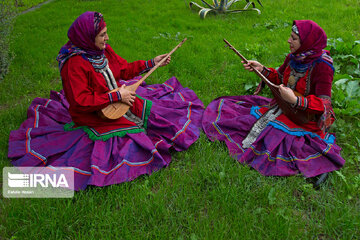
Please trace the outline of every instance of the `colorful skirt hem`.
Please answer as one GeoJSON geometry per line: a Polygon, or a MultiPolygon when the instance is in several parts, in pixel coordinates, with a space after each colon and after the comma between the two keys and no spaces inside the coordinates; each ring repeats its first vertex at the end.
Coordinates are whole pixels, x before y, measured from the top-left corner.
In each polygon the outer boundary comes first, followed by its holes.
{"type": "MultiPolygon", "coordinates": [[[[113,136],[105,141],[90,138],[87,132],[80,128],[69,131],[64,131],[64,126],[72,121],[68,111],[69,105],[62,91],[60,92],[51,91],[49,99],[35,98],[28,109],[28,117],[17,130],[10,131],[8,156],[14,166],[23,167],[35,166],[52,168],[53,169],[67,167],[74,171],[74,190],[85,189],[88,185],[105,186],[132,180],[143,174],[150,174],[168,165],[171,161],[170,150],[183,151],[189,148],[200,136],[201,121],[204,108],[202,103],[191,89],[182,87],[176,78],[172,77],[163,84],[148,85],[144,83],[137,89],[136,93],[143,98],[152,101],[152,106],[147,121],[146,131],[133,133],[129,132],[121,136],[113,136]]],[[[129,81],[120,81],[120,84],[131,84],[139,79],[139,77],[129,81]]]]}
{"type": "Polygon", "coordinates": [[[258,108],[269,104],[271,99],[259,96],[228,96],[218,98],[211,102],[206,109],[203,116],[202,126],[205,133],[210,140],[217,140],[225,142],[229,150],[229,154],[242,163],[250,166],[266,176],[288,176],[298,174],[302,174],[306,177],[313,177],[323,173],[338,170],[344,165],[345,161],[340,154],[341,148],[335,144],[335,136],[327,133],[324,139],[315,134],[306,131],[300,128],[292,129],[277,120],[273,120],[268,123],[250,146],[246,147],[243,146],[243,141],[261,116],[254,112],[258,108]]]}

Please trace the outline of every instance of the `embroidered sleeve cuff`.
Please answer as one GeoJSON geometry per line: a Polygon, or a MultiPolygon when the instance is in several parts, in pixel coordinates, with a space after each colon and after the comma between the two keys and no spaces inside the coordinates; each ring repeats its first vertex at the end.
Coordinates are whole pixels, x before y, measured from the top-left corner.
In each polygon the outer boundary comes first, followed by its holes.
{"type": "Polygon", "coordinates": [[[264,66],[262,72],[260,73],[266,77],[268,77],[271,71],[267,68],[264,66]]]}
{"type": "Polygon", "coordinates": [[[305,110],[308,108],[308,100],[304,97],[299,96],[297,97],[297,101],[294,105],[294,107],[298,109],[305,110]]]}
{"type": "Polygon", "coordinates": [[[116,102],[121,101],[122,97],[121,99],[121,95],[119,91],[115,91],[115,92],[108,93],[108,95],[110,103],[112,103],[116,102]]]}
{"type": "Polygon", "coordinates": [[[146,68],[153,68],[155,65],[154,59],[150,59],[152,60],[149,60],[145,62],[146,68]]]}
{"type": "Polygon", "coordinates": [[[142,74],[149,71],[149,70],[155,66],[155,64],[154,59],[150,59],[152,60],[145,61],[145,68],[144,70],[139,73],[142,74]]]}

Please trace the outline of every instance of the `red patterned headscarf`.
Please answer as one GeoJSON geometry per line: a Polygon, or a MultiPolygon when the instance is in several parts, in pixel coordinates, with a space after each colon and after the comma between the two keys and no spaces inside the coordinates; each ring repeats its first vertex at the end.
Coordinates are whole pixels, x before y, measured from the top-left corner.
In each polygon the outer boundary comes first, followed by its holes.
{"type": "Polygon", "coordinates": [[[57,61],[59,62],[59,66],[60,72],[65,62],[72,56],[77,55],[86,55],[86,59],[96,57],[101,59],[104,54],[104,50],[100,50],[95,44],[95,39],[98,34],[106,25],[103,18],[102,14],[97,12],[91,12],[89,11],[82,14],[73,22],[68,31],[68,35],[69,41],[61,48],[57,57],[57,61]]]}
{"type": "Polygon", "coordinates": [[[323,54],[323,50],[327,45],[327,38],[326,34],[322,28],[318,24],[313,21],[309,20],[294,20],[292,25],[295,25],[299,35],[300,39],[301,47],[293,54],[295,57],[295,61],[297,57],[303,64],[310,63],[321,56],[323,54]]]}
{"type": "Polygon", "coordinates": [[[84,50],[91,55],[99,55],[103,54],[103,50],[99,50],[95,45],[95,38],[98,33],[106,26],[105,22],[104,22],[102,14],[97,12],[85,12],[76,19],[71,26],[68,31],[68,37],[70,42],[74,45],[84,50]]]}

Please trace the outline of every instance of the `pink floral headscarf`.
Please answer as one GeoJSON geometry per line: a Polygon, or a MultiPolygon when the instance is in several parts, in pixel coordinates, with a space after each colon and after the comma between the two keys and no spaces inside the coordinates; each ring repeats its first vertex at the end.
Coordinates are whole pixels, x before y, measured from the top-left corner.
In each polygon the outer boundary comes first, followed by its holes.
{"type": "Polygon", "coordinates": [[[292,25],[296,25],[300,39],[301,46],[293,55],[295,56],[295,60],[299,60],[303,63],[310,63],[321,56],[325,47],[326,49],[327,43],[327,38],[326,34],[322,28],[318,24],[313,21],[309,20],[294,20],[292,25]]]}

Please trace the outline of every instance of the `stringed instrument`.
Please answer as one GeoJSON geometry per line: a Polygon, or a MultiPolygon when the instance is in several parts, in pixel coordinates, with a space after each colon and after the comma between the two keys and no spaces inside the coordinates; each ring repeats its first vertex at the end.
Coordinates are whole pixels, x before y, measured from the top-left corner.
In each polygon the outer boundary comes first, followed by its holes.
{"type": "MultiPolygon", "coordinates": [[[[130,109],[129,105],[122,102],[115,102],[102,109],[98,112],[101,117],[107,119],[113,119],[111,120],[117,119],[121,117],[130,109]]],[[[125,88],[131,91],[136,91],[136,90],[146,78],[150,76],[150,74],[154,72],[161,64],[167,60],[169,56],[179,48],[187,39],[188,38],[185,38],[170,52],[144,76],[137,82],[131,85],[125,86],[125,88]]],[[[117,88],[112,90],[109,92],[114,92],[119,90],[121,88],[117,88]]]]}
{"type": "MultiPolygon", "coordinates": [[[[284,114],[292,121],[297,124],[301,125],[307,123],[310,119],[314,118],[314,115],[307,112],[303,110],[297,109],[291,106],[291,104],[283,99],[279,91],[279,86],[275,84],[274,84],[270,81],[260,72],[256,69],[252,68],[255,73],[263,80],[270,89],[277,103],[277,104],[284,114]]],[[[225,39],[223,39],[224,41],[229,47],[231,49],[247,64],[248,60],[239,52],[225,39]]],[[[293,90],[296,96],[302,96],[301,94],[296,91],[293,90]]]]}

